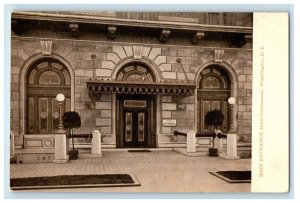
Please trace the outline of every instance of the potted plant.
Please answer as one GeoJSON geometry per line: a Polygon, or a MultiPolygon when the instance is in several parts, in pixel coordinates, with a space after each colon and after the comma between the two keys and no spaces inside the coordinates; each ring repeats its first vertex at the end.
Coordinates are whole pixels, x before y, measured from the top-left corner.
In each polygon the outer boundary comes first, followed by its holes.
{"type": "Polygon", "coordinates": [[[218,127],[222,124],[224,117],[224,115],[221,110],[219,110],[215,109],[215,110],[210,111],[206,113],[205,118],[205,123],[210,126],[212,126],[212,144],[213,144],[212,148],[209,148],[209,156],[218,156],[218,154],[217,150],[214,145],[215,138],[219,132],[218,127]]]}
{"type": "Polygon", "coordinates": [[[74,135],[73,137],[76,128],[79,128],[81,125],[81,119],[78,113],[74,111],[68,111],[70,112],[65,112],[63,116],[63,124],[64,128],[68,130],[68,136],[72,138],[72,148],[73,149],[69,150],[69,158],[70,160],[77,159],[78,157],[78,150],[75,150],[74,147],[74,135]]]}

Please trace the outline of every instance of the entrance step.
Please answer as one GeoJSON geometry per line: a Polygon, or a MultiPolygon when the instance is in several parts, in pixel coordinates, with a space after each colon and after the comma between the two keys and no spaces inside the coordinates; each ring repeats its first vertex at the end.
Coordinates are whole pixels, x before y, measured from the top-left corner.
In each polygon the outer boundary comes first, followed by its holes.
{"type": "Polygon", "coordinates": [[[187,153],[186,148],[173,148],[173,151],[177,152],[186,156],[195,157],[204,156],[208,154],[208,150],[205,150],[205,151],[202,149],[197,148],[197,151],[195,152],[188,152],[187,153]]]}
{"type": "Polygon", "coordinates": [[[238,144],[238,149],[237,147],[238,155],[241,159],[250,159],[251,157],[251,143],[249,142],[241,142],[239,143],[238,144]]]}

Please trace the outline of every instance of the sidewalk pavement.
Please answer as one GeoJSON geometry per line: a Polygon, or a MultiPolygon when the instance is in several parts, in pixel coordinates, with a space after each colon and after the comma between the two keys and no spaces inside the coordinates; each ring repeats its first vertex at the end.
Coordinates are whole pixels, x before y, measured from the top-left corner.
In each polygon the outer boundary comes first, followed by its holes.
{"type": "MultiPolygon", "coordinates": [[[[131,153],[123,150],[121,151],[103,151],[103,158],[92,157],[90,154],[79,154],[79,160],[71,160],[66,164],[41,163],[37,164],[10,164],[10,174],[11,178],[64,175],[101,174],[131,174],[135,175],[141,184],[141,186],[121,187],[82,188],[60,189],[47,189],[47,191],[56,192],[251,192],[251,183],[229,183],[215,176],[209,174],[209,171],[232,170],[251,170],[251,159],[228,160],[217,157],[210,157],[206,155],[198,157],[189,157],[170,150],[163,151],[161,150],[154,150],[151,152],[139,152],[131,153]]],[[[41,191],[45,193],[45,190],[31,190],[35,192],[41,191]]]]}

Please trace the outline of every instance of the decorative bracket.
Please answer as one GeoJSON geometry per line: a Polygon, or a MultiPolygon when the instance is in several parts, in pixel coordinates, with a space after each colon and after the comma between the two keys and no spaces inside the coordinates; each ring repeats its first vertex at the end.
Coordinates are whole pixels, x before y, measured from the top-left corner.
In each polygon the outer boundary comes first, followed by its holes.
{"type": "Polygon", "coordinates": [[[252,38],[252,35],[250,34],[246,34],[242,36],[237,39],[236,44],[238,47],[244,46],[246,43],[251,42],[252,38]]]}
{"type": "Polygon", "coordinates": [[[52,41],[40,41],[41,45],[41,49],[42,53],[44,56],[48,56],[51,55],[52,49],[52,41]]]}
{"type": "Polygon", "coordinates": [[[23,32],[23,27],[21,23],[17,20],[12,20],[11,23],[11,28],[14,33],[18,35],[22,34],[23,32]]]}
{"type": "Polygon", "coordinates": [[[168,42],[168,40],[170,36],[171,31],[168,29],[163,29],[160,35],[159,41],[162,43],[165,43],[167,40],[168,42]]]}
{"type": "Polygon", "coordinates": [[[197,45],[199,41],[205,37],[205,33],[203,32],[198,32],[192,37],[191,42],[192,44],[197,45]]]}
{"type": "Polygon", "coordinates": [[[252,34],[246,34],[245,37],[246,43],[249,42],[253,41],[252,40],[252,34]]]}
{"type": "Polygon", "coordinates": [[[113,40],[116,38],[116,30],[117,30],[116,26],[108,26],[108,29],[107,38],[113,40]]]}
{"type": "Polygon", "coordinates": [[[76,23],[72,23],[68,25],[70,26],[69,27],[72,37],[76,38],[79,37],[79,25],[76,23]]]}

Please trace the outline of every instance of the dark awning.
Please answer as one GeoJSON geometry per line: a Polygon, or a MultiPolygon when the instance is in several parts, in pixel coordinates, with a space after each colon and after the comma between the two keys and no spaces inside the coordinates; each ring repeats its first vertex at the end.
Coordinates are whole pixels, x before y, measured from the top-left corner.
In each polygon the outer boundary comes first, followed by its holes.
{"type": "Polygon", "coordinates": [[[126,81],[115,81],[107,80],[101,79],[103,80],[95,80],[87,81],[87,87],[90,94],[110,93],[129,94],[150,94],[173,95],[189,95],[193,94],[197,84],[193,81],[188,81],[168,80],[160,82],[146,82],[140,83],[142,82],[126,81]]]}

